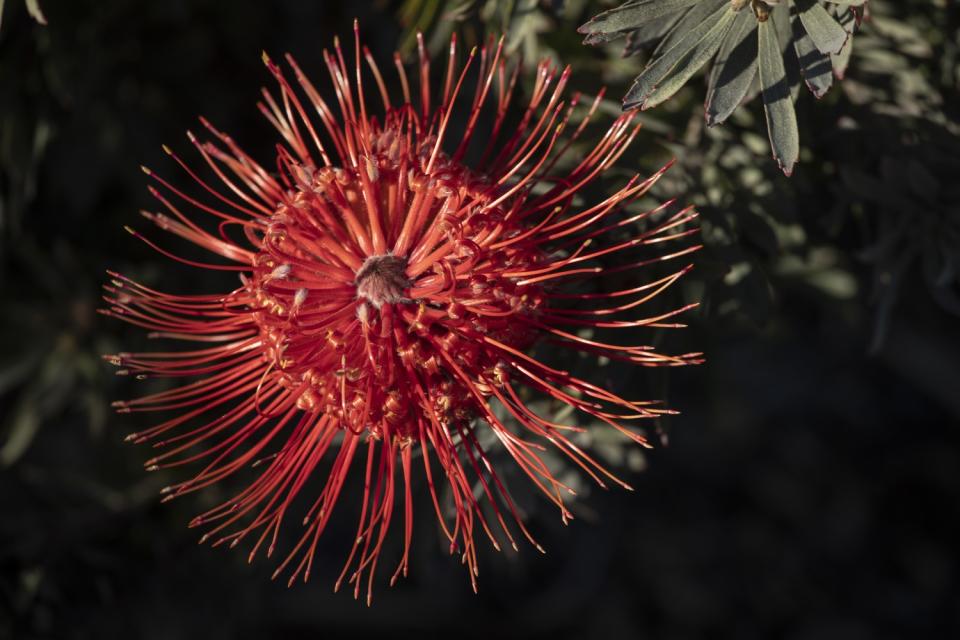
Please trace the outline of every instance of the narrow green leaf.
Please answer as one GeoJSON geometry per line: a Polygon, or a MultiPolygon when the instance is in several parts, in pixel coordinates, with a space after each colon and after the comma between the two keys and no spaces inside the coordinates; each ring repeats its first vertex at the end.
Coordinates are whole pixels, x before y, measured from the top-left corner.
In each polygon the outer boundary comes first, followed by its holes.
{"type": "Polygon", "coordinates": [[[623,56],[626,57],[632,55],[641,50],[650,47],[653,43],[660,42],[673,28],[685,13],[681,11],[671,15],[665,16],[657,20],[647,24],[628,34],[623,56]]]}
{"type": "Polygon", "coordinates": [[[702,0],[698,4],[683,12],[680,18],[659,42],[651,57],[655,59],[670,49],[678,43],[693,29],[698,27],[726,2],[728,5],[728,0],[702,0]]]}
{"type": "Polygon", "coordinates": [[[650,63],[647,67],[635,80],[623,100],[623,109],[628,110],[642,105],[664,79],[703,41],[725,12],[729,11],[729,6],[725,0],[721,0],[720,6],[711,13],[706,20],[702,20],[672,47],[650,63]]]}
{"type": "Polygon", "coordinates": [[[758,73],[760,80],[768,129],[773,155],[786,175],[791,175],[799,154],[799,138],[798,125],[782,56],[774,25],[769,20],[758,24],[759,44],[758,73]]]}
{"type": "MultiPolygon", "coordinates": [[[[843,79],[851,58],[853,45],[853,37],[848,37],[847,43],[839,54],[831,55],[831,61],[833,68],[834,75],[839,79],[843,79]]],[[[847,33],[852,34],[856,28],[856,18],[853,12],[848,10],[846,11],[838,10],[843,12],[836,18],[847,33]]]]}
{"type": "Polygon", "coordinates": [[[737,14],[728,8],[705,37],[675,66],[673,71],[665,77],[643,103],[642,108],[647,109],[654,107],[671,97],[700,69],[715,55],[728,33],[737,14]]]}
{"type": "Polygon", "coordinates": [[[831,55],[831,61],[834,74],[838,79],[843,80],[852,55],[853,41],[851,40],[838,55],[831,55]]]}
{"type": "MultiPolygon", "coordinates": [[[[853,34],[858,26],[857,14],[853,11],[848,9],[843,9],[835,7],[832,14],[834,18],[848,34],[853,34]]],[[[903,25],[908,29],[910,28],[903,25]]]]}
{"type": "Polygon", "coordinates": [[[46,25],[47,21],[39,5],[38,0],[26,0],[26,7],[29,15],[38,23],[42,25],[46,25]]]}
{"type": "Polygon", "coordinates": [[[838,54],[842,49],[848,38],[847,33],[817,0],[795,0],[799,17],[806,31],[819,51],[825,54],[838,54]]]}
{"type": "Polygon", "coordinates": [[[772,7],[768,20],[774,24],[779,45],[784,58],[788,58],[788,51],[790,51],[793,38],[793,34],[790,24],[790,10],[786,3],[772,7]]]}
{"type": "Polygon", "coordinates": [[[711,73],[706,102],[706,119],[708,126],[714,126],[725,121],[743,100],[757,72],[757,22],[749,12],[741,11],[737,16],[729,34],[721,47],[711,73]]]}
{"type": "Polygon", "coordinates": [[[700,0],[633,0],[616,8],[600,13],[578,28],[579,33],[587,35],[586,41],[590,44],[612,40],[622,35],[627,31],[633,30],[668,14],[696,4],[700,0]]]}
{"type": "Polygon", "coordinates": [[[790,8],[785,3],[775,8],[771,15],[771,21],[774,22],[786,73],[787,81],[790,88],[791,95],[794,105],[798,99],[803,82],[800,64],[797,58],[794,46],[794,37],[791,24],[790,8]]]}
{"type": "Polygon", "coordinates": [[[796,13],[792,18],[792,23],[794,35],[794,46],[806,85],[816,98],[820,98],[832,87],[833,71],[830,56],[819,51],[803,27],[796,13]]]}

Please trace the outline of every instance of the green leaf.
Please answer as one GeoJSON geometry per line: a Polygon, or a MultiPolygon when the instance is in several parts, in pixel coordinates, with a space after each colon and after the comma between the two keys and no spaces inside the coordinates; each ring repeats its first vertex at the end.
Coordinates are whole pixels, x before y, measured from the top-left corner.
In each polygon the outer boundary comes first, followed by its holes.
{"type": "MultiPolygon", "coordinates": [[[[858,26],[857,14],[852,10],[836,9],[835,7],[833,16],[836,21],[841,25],[848,34],[853,34],[858,26]]],[[[905,24],[901,25],[898,22],[898,26],[901,26],[912,32],[912,28],[905,24]]],[[[917,37],[922,39],[922,35],[917,37]]]]}
{"type": "MultiPolygon", "coordinates": [[[[831,61],[833,68],[834,75],[839,79],[843,79],[851,58],[854,38],[848,37],[847,43],[839,54],[831,55],[831,61]]],[[[856,27],[856,18],[852,11],[845,11],[838,17],[839,23],[848,34],[852,34],[856,27]]]]}
{"type": "Polygon", "coordinates": [[[711,74],[706,103],[706,119],[708,126],[714,126],[725,121],[743,100],[757,72],[757,43],[756,20],[749,12],[741,11],[737,16],[731,30],[720,49],[711,74]]]}
{"type": "Polygon", "coordinates": [[[847,68],[851,58],[853,46],[853,39],[851,38],[839,54],[830,56],[834,74],[838,79],[843,80],[847,68]]]}
{"type": "Polygon", "coordinates": [[[695,4],[700,0],[633,0],[613,9],[600,13],[578,28],[579,33],[587,35],[584,43],[591,44],[608,41],[620,37],[624,32],[635,29],[675,11],[689,7],[695,4]]]}
{"type": "Polygon", "coordinates": [[[47,21],[39,5],[38,0],[26,0],[26,7],[29,15],[38,23],[42,25],[46,25],[47,21]]]}
{"type": "Polygon", "coordinates": [[[647,67],[636,79],[623,100],[623,108],[627,110],[643,105],[661,82],[669,76],[708,35],[724,12],[729,12],[729,6],[725,0],[721,0],[721,5],[712,12],[707,19],[702,20],[672,47],[650,63],[647,67]]]}
{"type": "Polygon", "coordinates": [[[699,26],[723,4],[724,0],[703,0],[695,6],[682,12],[679,18],[658,44],[651,57],[655,59],[670,49],[678,43],[693,29],[699,26]]]}
{"type": "Polygon", "coordinates": [[[768,129],[773,155],[786,175],[791,175],[799,154],[799,135],[796,115],[790,93],[790,89],[779,44],[774,25],[768,20],[758,24],[759,38],[759,51],[758,68],[768,129]]]}
{"type": "Polygon", "coordinates": [[[830,89],[833,79],[833,71],[830,56],[819,51],[801,24],[799,17],[795,14],[792,19],[792,23],[794,35],[794,45],[805,82],[810,91],[819,99],[830,89]]]}
{"type": "Polygon", "coordinates": [[[682,11],[675,14],[669,15],[647,24],[632,32],[628,35],[623,55],[626,57],[650,46],[656,42],[660,42],[674,27],[684,14],[682,11]]]}
{"type": "Polygon", "coordinates": [[[819,51],[825,54],[838,54],[842,49],[848,38],[847,33],[817,0],[795,0],[800,21],[819,51]]]}
{"type": "Polygon", "coordinates": [[[701,68],[714,56],[727,35],[737,14],[728,8],[721,17],[702,40],[692,49],[667,77],[663,79],[643,103],[642,108],[646,109],[654,107],[671,97],[701,68]]]}

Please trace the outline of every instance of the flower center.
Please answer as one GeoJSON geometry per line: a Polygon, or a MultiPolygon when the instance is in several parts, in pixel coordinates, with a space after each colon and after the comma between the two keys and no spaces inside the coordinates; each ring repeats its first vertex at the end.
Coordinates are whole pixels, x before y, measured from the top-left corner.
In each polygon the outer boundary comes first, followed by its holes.
{"type": "Polygon", "coordinates": [[[356,274],[355,281],[357,296],[364,299],[379,310],[383,304],[390,304],[402,302],[409,300],[404,296],[404,290],[410,286],[410,282],[406,276],[407,260],[400,256],[387,254],[368,257],[356,274]]]}

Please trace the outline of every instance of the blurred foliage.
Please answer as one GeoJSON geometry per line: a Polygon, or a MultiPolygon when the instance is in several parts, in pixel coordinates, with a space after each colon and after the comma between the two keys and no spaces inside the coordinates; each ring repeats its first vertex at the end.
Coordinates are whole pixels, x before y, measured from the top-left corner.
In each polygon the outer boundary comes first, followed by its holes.
{"type": "Polygon", "coordinates": [[[917,12],[906,19],[895,19],[896,13],[876,11],[869,33],[859,42],[860,75],[844,88],[851,105],[850,114],[838,122],[839,131],[829,150],[838,158],[837,209],[832,216],[837,224],[846,206],[862,226],[865,239],[861,257],[873,265],[872,296],[877,309],[872,347],[879,349],[885,340],[901,288],[910,287],[910,280],[921,278],[936,301],[948,312],[960,317],[960,188],[957,183],[960,168],[960,14],[955,4],[935,12],[917,12]]]}
{"type": "Polygon", "coordinates": [[[399,22],[405,27],[405,33],[400,41],[399,51],[409,54],[416,46],[417,33],[425,33],[428,37],[427,44],[429,51],[435,55],[448,47],[451,34],[457,32],[464,38],[467,47],[481,44],[491,37],[504,36],[506,49],[511,52],[521,52],[528,63],[535,64],[546,53],[542,47],[542,34],[552,28],[560,18],[572,11],[563,0],[404,0],[398,11],[399,22]]]}
{"type": "Polygon", "coordinates": [[[469,46],[502,33],[529,65],[545,54],[573,67],[572,86],[590,96],[608,86],[602,116],[614,117],[638,70],[617,44],[583,47],[577,27],[618,3],[589,0],[547,1],[379,0],[349,6],[293,0],[225,6],[215,0],[156,2],[45,1],[48,27],[38,25],[22,2],[6,2],[0,40],[0,510],[0,638],[185,637],[381,637],[386,632],[455,633],[463,637],[750,637],[835,638],[952,637],[960,628],[960,566],[955,541],[960,534],[960,337],[956,331],[960,133],[960,6],[945,0],[871,0],[843,82],[819,101],[797,102],[800,164],[790,181],[770,161],[760,100],[737,108],[723,127],[707,128],[699,80],[688,81],[666,102],[640,116],[647,126],[609,185],[677,158],[654,195],[698,205],[705,245],[684,285],[683,299],[704,301],[690,330],[656,338],[709,356],[706,366],[639,377],[612,366],[588,373],[683,410],[665,424],[672,446],[644,458],[615,440],[589,443],[639,490],[635,493],[594,491],[569,528],[533,498],[517,497],[550,555],[484,553],[480,595],[474,598],[459,565],[445,557],[429,513],[418,519],[411,580],[381,594],[370,611],[328,591],[355,523],[347,503],[311,584],[288,591],[268,581],[271,566],[199,548],[183,524],[204,504],[157,505],[157,490],[171,478],[143,475],[140,464],[148,452],[122,446],[123,435],[144,425],[106,416],[108,400],[137,394],[136,381],[110,377],[99,356],[141,339],[95,314],[104,268],[117,267],[151,284],[189,291],[222,289],[222,279],[169,265],[127,238],[121,227],[149,202],[139,164],[163,165],[162,141],[172,145],[201,111],[258,157],[269,157],[275,137],[256,112],[257,84],[269,82],[258,53],[291,51],[311,73],[321,74],[319,49],[359,17],[366,41],[380,58],[398,47],[413,54],[418,29],[433,53],[445,51],[452,30],[469,46]]]}

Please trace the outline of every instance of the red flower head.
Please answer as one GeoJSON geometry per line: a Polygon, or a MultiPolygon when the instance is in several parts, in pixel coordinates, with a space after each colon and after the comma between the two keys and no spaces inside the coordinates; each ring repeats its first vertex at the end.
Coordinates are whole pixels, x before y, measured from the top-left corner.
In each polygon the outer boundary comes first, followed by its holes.
{"type": "Polygon", "coordinates": [[[193,478],[166,488],[166,500],[201,489],[253,465],[259,474],[244,491],[191,521],[217,544],[251,540],[250,559],[264,546],[269,557],[294,498],[309,491],[313,507],[297,515],[306,530],[276,571],[289,569],[290,581],[309,574],[317,542],[354,467],[365,483],[357,533],[341,577],[368,593],[395,510],[402,511],[403,553],[391,582],[407,571],[412,527],[414,475],[419,467],[451,551],[458,550],[476,586],[475,532],[480,528],[497,549],[501,536],[515,547],[516,530],[538,548],[478,436],[487,430],[567,520],[564,494],[569,492],[537,454],[548,444],[566,455],[601,486],[607,479],[626,486],[575,444],[572,436],[582,429],[535,414],[524,401],[531,393],[554,399],[646,445],[629,423],[665,413],[657,403],[630,400],[527,355],[537,340],[590,355],[651,367],[699,362],[699,354],[664,356],[645,346],[620,346],[585,336],[584,330],[676,326],[667,320],[684,309],[640,319],[622,319],[672,284],[689,268],[617,291],[584,292],[583,280],[614,273],[633,275],[645,264],[684,256],[698,248],[692,245],[653,257],[628,252],[691,235],[692,210],[667,215],[665,206],[629,217],[614,216],[648,190],[661,173],[643,181],[636,175],[604,201],[588,206],[573,199],[619,158],[639,129],[630,113],[619,117],[590,151],[572,160],[568,153],[596,111],[601,97],[580,108],[577,97],[562,99],[570,72],[540,63],[527,107],[513,126],[506,122],[520,67],[509,66],[500,45],[473,50],[459,72],[454,38],[438,98],[430,90],[430,65],[421,44],[416,83],[395,57],[402,99],[391,98],[379,67],[356,38],[354,67],[348,68],[339,44],[323,55],[335,89],[336,106],[325,100],[289,55],[294,84],[265,56],[266,65],[280,86],[277,98],[265,90],[260,108],[282,137],[272,173],[202,118],[213,142],[188,137],[219,182],[215,187],[167,150],[199,186],[199,195],[187,194],[150,171],[152,191],[168,213],[143,213],[153,224],[229,261],[213,264],[180,258],[130,230],[163,254],[198,268],[237,271],[241,286],[225,294],[185,295],[161,293],[113,272],[105,313],[153,331],[152,337],[198,343],[187,350],[108,356],[124,375],[198,377],[187,385],[114,405],[122,412],[176,410],[176,417],[128,438],[166,448],[146,464],[150,471],[197,461],[203,467],[193,478]],[[638,227],[643,222],[645,231],[602,247],[594,240],[638,227]],[[371,82],[383,105],[375,114],[363,84],[371,82]],[[440,507],[443,490],[453,498],[450,518],[440,507]],[[620,264],[603,269],[600,258],[624,254],[620,264]],[[205,228],[194,217],[217,223],[205,228]]]}

